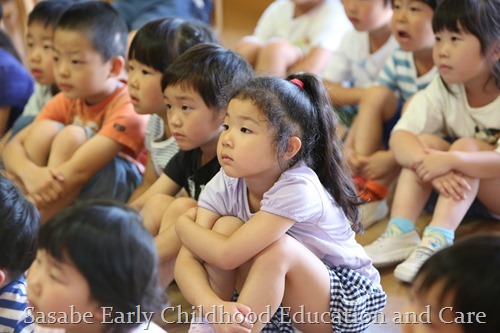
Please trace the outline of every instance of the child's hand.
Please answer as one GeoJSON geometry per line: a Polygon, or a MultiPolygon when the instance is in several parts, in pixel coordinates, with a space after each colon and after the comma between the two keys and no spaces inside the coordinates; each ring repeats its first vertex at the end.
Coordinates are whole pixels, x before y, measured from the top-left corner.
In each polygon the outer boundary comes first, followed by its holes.
{"type": "Polygon", "coordinates": [[[217,333],[240,333],[238,332],[245,333],[250,332],[253,326],[253,324],[249,321],[254,318],[246,318],[250,312],[250,308],[240,303],[230,302],[223,302],[214,309],[222,309],[222,313],[224,314],[224,318],[214,318],[214,322],[213,326],[217,333]]]}
{"type": "Polygon", "coordinates": [[[360,174],[361,170],[360,171],[361,166],[360,161],[358,158],[358,154],[352,149],[347,147],[344,151],[344,155],[351,170],[352,174],[357,175],[355,174],[360,174]]]}
{"type": "Polygon", "coordinates": [[[425,149],[426,154],[420,163],[416,166],[415,170],[417,174],[423,181],[428,182],[437,177],[445,174],[452,170],[451,159],[450,153],[431,149],[425,149]]]}
{"type": "Polygon", "coordinates": [[[360,163],[360,174],[364,177],[368,179],[378,179],[383,178],[387,176],[396,172],[399,168],[399,166],[391,153],[387,151],[378,151],[370,156],[359,156],[358,159],[360,163]]]}
{"type": "Polygon", "coordinates": [[[463,175],[457,172],[451,171],[443,175],[435,178],[430,182],[433,186],[440,194],[447,198],[452,198],[457,201],[463,200],[467,197],[466,192],[472,190],[469,184],[463,175]]]}
{"type": "Polygon", "coordinates": [[[64,181],[63,175],[58,172],[47,167],[41,167],[32,176],[30,180],[25,182],[27,190],[32,200],[38,208],[43,208],[60,198],[63,193],[64,189],[63,185],[64,181]]]}

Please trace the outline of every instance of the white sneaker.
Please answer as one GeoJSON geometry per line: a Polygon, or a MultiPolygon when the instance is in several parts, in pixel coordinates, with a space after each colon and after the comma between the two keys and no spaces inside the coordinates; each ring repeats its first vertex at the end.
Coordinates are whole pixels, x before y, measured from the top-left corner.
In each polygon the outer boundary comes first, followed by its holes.
{"type": "Polygon", "coordinates": [[[396,278],[404,282],[411,283],[418,272],[420,268],[429,257],[433,255],[436,251],[425,246],[419,246],[411,253],[410,257],[396,267],[394,274],[396,278]]]}
{"type": "Polygon", "coordinates": [[[193,317],[191,321],[188,333],[216,333],[216,332],[212,325],[206,322],[203,318],[193,317]]]}
{"type": "Polygon", "coordinates": [[[386,199],[379,200],[365,203],[360,206],[361,223],[364,229],[368,228],[377,222],[383,219],[387,216],[389,212],[389,208],[386,199]]]}
{"type": "Polygon", "coordinates": [[[372,260],[374,267],[381,268],[396,264],[408,258],[413,250],[420,244],[420,238],[418,234],[415,230],[404,234],[402,232],[397,226],[390,224],[389,225],[388,229],[377,239],[372,243],[364,247],[366,253],[372,260]]]}

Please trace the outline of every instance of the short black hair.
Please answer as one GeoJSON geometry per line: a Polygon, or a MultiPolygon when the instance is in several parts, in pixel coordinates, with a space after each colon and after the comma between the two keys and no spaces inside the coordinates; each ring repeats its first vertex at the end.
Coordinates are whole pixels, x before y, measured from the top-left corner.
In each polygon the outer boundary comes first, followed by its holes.
{"type": "MultiPolygon", "coordinates": [[[[500,235],[476,235],[460,241],[449,247],[439,251],[429,258],[422,266],[414,279],[416,295],[420,295],[428,293],[432,286],[439,282],[443,281],[443,288],[438,296],[439,306],[452,306],[444,303],[446,297],[451,295],[453,300],[453,311],[465,313],[474,312],[484,312],[486,316],[486,323],[472,323],[463,325],[464,332],[468,333],[493,332],[500,332],[500,303],[498,299],[500,292],[500,235]]],[[[472,320],[476,320],[476,316],[471,316],[472,320]]]]}
{"type": "MultiPolygon", "coordinates": [[[[421,2],[427,5],[434,11],[442,0],[418,0],[416,1],[421,2]]],[[[394,4],[395,0],[392,0],[392,4],[394,4]]]]}
{"type": "MultiPolygon", "coordinates": [[[[164,304],[164,293],[158,281],[158,260],[154,243],[152,237],[143,225],[140,215],[132,209],[123,204],[111,201],[99,200],[89,200],[71,206],[61,211],[41,227],[39,235],[39,248],[44,250],[55,259],[63,262],[69,259],[83,275],[88,282],[92,296],[102,306],[114,306],[114,312],[136,312],[136,306],[141,306],[142,311],[158,311],[164,304]]],[[[134,318],[133,322],[140,322],[144,318],[134,318]]]]}
{"type": "Polygon", "coordinates": [[[36,22],[43,24],[44,28],[51,27],[55,27],[62,13],[73,3],[68,0],[51,0],[49,1],[44,1],[38,2],[30,13],[28,17],[28,26],[36,22]]]}
{"type": "Polygon", "coordinates": [[[498,42],[500,38],[500,25],[498,21],[500,14],[500,1],[496,0],[444,0],[439,6],[433,17],[432,25],[434,33],[437,33],[446,30],[457,33],[459,32],[459,26],[467,33],[471,34],[479,40],[481,49],[481,54],[485,57],[496,82],[497,87],[500,87],[500,61],[497,59],[491,62],[489,56],[498,46],[498,42]]]}
{"type": "Polygon", "coordinates": [[[101,54],[104,62],[106,62],[116,55],[121,56],[125,58],[127,43],[127,26],[116,10],[109,4],[103,1],[97,1],[87,1],[71,5],[61,16],[56,26],[56,30],[66,30],[75,31],[87,35],[96,51],[101,54]]]}
{"type": "Polygon", "coordinates": [[[218,43],[217,37],[211,28],[207,25],[198,21],[187,20],[182,18],[162,18],[147,23],[139,29],[133,39],[129,48],[128,57],[129,60],[135,60],[162,73],[179,55],[183,53],[192,46],[201,43],[218,43]]]}
{"type": "Polygon", "coordinates": [[[30,202],[25,197],[13,182],[0,174],[0,268],[6,270],[9,274],[11,279],[16,279],[24,273],[31,265],[36,255],[37,239],[38,232],[40,225],[40,218],[36,207],[30,202]]]}
{"type": "Polygon", "coordinates": [[[230,96],[247,82],[253,75],[253,69],[245,59],[233,51],[227,49],[219,45],[205,43],[198,44],[190,48],[176,59],[163,73],[161,84],[163,92],[167,86],[181,85],[193,89],[199,93],[208,107],[217,109],[219,111],[227,108],[230,96]]]}

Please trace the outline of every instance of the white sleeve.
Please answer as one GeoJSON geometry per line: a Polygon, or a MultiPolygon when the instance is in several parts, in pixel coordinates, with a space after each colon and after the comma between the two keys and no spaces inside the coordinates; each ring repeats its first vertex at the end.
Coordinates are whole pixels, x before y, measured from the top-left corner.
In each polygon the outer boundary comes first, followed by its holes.
{"type": "Polygon", "coordinates": [[[408,131],[414,134],[427,133],[441,135],[445,127],[443,113],[445,105],[445,99],[449,94],[441,80],[440,76],[436,76],[427,87],[414,95],[408,104],[405,112],[395,126],[393,131],[402,130],[408,131]]]}
{"type": "Polygon", "coordinates": [[[274,36],[279,29],[275,26],[281,21],[279,18],[279,8],[281,5],[280,1],[275,1],[269,5],[262,14],[259,19],[256,26],[254,31],[253,36],[257,38],[263,42],[274,36]]]}
{"type": "Polygon", "coordinates": [[[352,30],[352,25],[346,15],[342,5],[339,0],[327,0],[319,14],[315,16],[311,23],[311,27],[309,31],[310,44],[311,48],[320,47],[333,51],[338,48],[344,36],[347,32],[352,30]]]}
{"type": "Polygon", "coordinates": [[[344,37],[338,49],[334,51],[325,71],[324,70],[323,79],[331,82],[340,83],[350,80],[354,79],[351,71],[352,67],[351,60],[349,56],[350,48],[352,44],[349,37],[353,36],[349,33],[344,36],[344,37]]]}

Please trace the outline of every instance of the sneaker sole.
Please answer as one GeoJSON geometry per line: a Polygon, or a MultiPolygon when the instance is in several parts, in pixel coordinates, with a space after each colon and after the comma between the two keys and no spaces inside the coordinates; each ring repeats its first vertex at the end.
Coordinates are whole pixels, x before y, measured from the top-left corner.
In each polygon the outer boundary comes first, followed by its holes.
{"type": "Polygon", "coordinates": [[[372,259],[372,263],[374,267],[379,268],[384,268],[396,265],[402,262],[408,258],[411,254],[411,253],[414,249],[415,248],[410,248],[412,249],[402,252],[404,251],[399,251],[389,256],[387,256],[393,258],[390,260],[382,260],[378,262],[372,259]]]}

